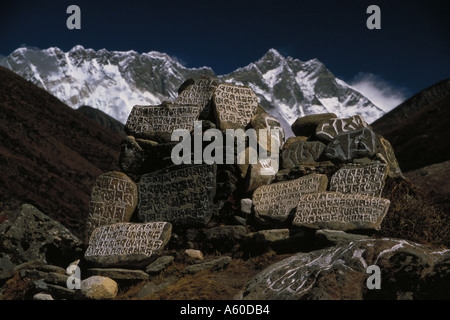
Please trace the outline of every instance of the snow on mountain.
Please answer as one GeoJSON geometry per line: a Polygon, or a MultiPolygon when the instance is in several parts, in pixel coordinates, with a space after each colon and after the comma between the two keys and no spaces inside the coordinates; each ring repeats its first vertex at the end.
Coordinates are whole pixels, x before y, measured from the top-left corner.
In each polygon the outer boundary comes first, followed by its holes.
{"type": "Polygon", "coordinates": [[[217,76],[211,68],[186,68],[166,54],[153,51],[146,53],[111,51],[103,49],[96,51],[78,45],[66,52],[54,47],[43,50],[26,48],[19,48],[8,56],[0,59],[0,65],[9,68],[26,79],[45,89],[65,103],[74,108],[86,105],[98,108],[124,124],[134,105],[153,105],[176,98],[179,86],[187,79],[202,76],[217,77],[220,81],[246,85],[252,88],[259,98],[261,106],[268,112],[280,120],[288,136],[293,135],[289,127],[298,117],[315,113],[332,112],[343,118],[360,113],[369,124],[385,113],[360,93],[341,80],[336,78],[319,60],[313,59],[305,62],[289,57],[283,57],[276,49],[271,49],[259,60],[225,75],[217,76]]]}
{"type": "Polygon", "coordinates": [[[357,114],[362,115],[367,122],[371,122],[382,116],[384,112],[360,93],[352,88],[343,81],[336,78],[317,58],[305,62],[289,57],[285,58],[274,49],[270,49],[261,59],[220,78],[227,82],[232,82],[250,86],[260,98],[260,104],[270,113],[286,123],[291,124],[299,117],[310,114],[333,112],[340,117],[347,117],[357,114]]]}
{"type": "Polygon", "coordinates": [[[139,104],[158,104],[162,101],[175,98],[179,87],[184,80],[192,75],[198,76],[201,74],[215,76],[210,68],[193,69],[185,68],[165,54],[157,52],[152,52],[140,54],[134,51],[123,52],[102,50],[96,51],[78,45],[67,52],[54,48],[42,50],[19,48],[7,57],[0,61],[0,64],[12,70],[26,79],[45,89],[65,103],[74,108],[86,105],[98,108],[124,124],[133,106],[139,104]]]}

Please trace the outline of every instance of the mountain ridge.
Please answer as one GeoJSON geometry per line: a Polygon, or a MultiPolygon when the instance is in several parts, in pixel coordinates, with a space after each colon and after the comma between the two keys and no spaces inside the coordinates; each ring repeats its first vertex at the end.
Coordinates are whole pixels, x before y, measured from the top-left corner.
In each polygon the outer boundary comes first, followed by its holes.
{"type": "Polygon", "coordinates": [[[300,116],[316,113],[331,112],[343,117],[361,114],[369,123],[380,117],[384,112],[356,90],[341,80],[336,78],[318,59],[312,59],[305,62],[289,57],[282,56],[277,50],[272,48],[258,60],[224,75],[217,75],[210,67],[186,68],[175,59],[164,53],[153,51],[146,53],[139,53],[133,50],[125,51],[116,51],[85,49],[82,45],[77,45],[67,52],[55,47],[41,50],[24,48],[19,48],[1,60],[0,64],[10,69],[48,91],[73,108],[83,105],[88,105],[101,110],[121,122],[125,123],[131,108],[137,104],[155,105],[175,98],[179,87],[186,79],[204,76],[216,78],[220,81],[248,85],[255,91],[263,108],[281,121],[288,136],[291,135],[290,125],[300,116]]]}
{"type": "Polygon", "coordinates": [[[434,164],[444,162],[450,159],[450,145],[446,139],[450,134],[450,79],[446,79],[438,82],[422,90],[395,108],[373,123],[372,127],[383,136],[391,142],[398,160],[403,171],[413,170],[434,164]]]}

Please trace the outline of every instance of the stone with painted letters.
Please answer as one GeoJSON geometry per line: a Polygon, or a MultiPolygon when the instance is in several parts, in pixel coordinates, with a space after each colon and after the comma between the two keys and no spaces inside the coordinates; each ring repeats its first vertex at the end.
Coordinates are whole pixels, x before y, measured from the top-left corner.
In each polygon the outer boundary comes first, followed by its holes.
{"type": "Polygon", "coordinates": [[[388,166],[385,164],[370,164],[368,165],[347,165],[338,170],[330,179],[330,191],[335,191],[345,193],[357,193],[380,197],[381,196],[388,170],[388,166]]]}
{"type": "Polygon", "coordinates": [[[94,230],[90,238],[88,247],[84,255],[85,260],[94,265],[100,267],[144,267],[158,257],[163,250],[170,239],[172,232],[172,225],[167,222],[150,222],[148,223],[118,223],[99,227],[94,230]]]}
{"type": "Polygon", "coordinates": [[[319,141],[305,141],[300,138],[293,142],[289,143],[289,145],[282,150],[280,155],[281,161],[281,169],[289,169],[301,166],[302,165],[315,162],[319,159],[326,147],[326,145],[319,141]]]}
{"type": "Polygon", "coordinates": [[[202,108],[197,105],[182,105],[164,101],[161,105],[153,106],[145,106],[137,105],[133,107],[127,120],[125,127],[125,132],[129,135],[139,138],[147,139],[162,143],[165,142],[170,142],[173,131],[177,129],[192,131],[194,128],[194,122],[198,120],[202,108]]]}
{"type": "Polygon", "coordinates": [[[213,105],[216,117],[217,126],[220,130],[231,129],[245,129],[256,112],[258,107],[258,98],[251,88],[246,86],[240,86],[227,83],[223,83],[218,85],[213,95],[213,105]]]}
{"type": "Polygon", "coordinates": [[[159,221],[167,221],[178,226],[196,225],[194,226],[205,225],[209,222],[212,215],[213,205],[213,201],[216,190],[216,165],[200,164],[202,165],[176,165],[157,171],[143,175],[137,184],[139,192],[138,217],[142,222],[159,221]]]}
{"type": "Polygon", "coordinates": [[[377,151],[381,156],[389,168],[388,175],[394,177],[402,177],[403,175],[397,159],[395,155],[394,150],[392,146],[388,140],[383,137],[379,135],[377,135],[379,143],[377,145],[377,151]]]}
{"type": "Polygon", "coordinates": [[[293,209],[295,209],[302,194],[308,193],[326,191],[328,180],[326,175],[318,174],[310,174],[294,180],[279,182],[266,185],[257,188],[253,194],[252,198],[256,215],[262,218],[267,218],[279,221],[285,221],[293,209]]]}
{"type": "Polygon", "coordinates": [[[329,120],[333,118],[337,118],[337,115],[333,113],[323,113],[321,114],[313,114],[304,116],[297,119],[291,126],[293,133],[297,136],[304,136],[308,137],[314,135],[318,126],[322,123],[329,120]]]}
{"type": "Polygon", "coordinates": [[[328,144],[323,153],[324,157],[331,160],[336,160],[342,162],[350,162],[357,158],[362,158],[367,157],[372,158],[377,153],[378,137],[370,128],[364,128],[359,130],[346,132],[342,133],[337,136],[328,144]]]}
{"type": "Polygon", "coordinates": [[[388,199],[361,194],[346,194],[338,192],[321,192],[302,195],[298,201],[295,215],[292,224],[296,226],[308,227],[315,229],[326,229],[348,231],[346,230],[365,229],[371,229],[380,230],[380,225],[388,211],[390,203],[388,199]]]}
{"type": "Polygon", "coordinates": [[[88,242],[90,235],[95,228],[100,226],[120,222],[128,222],[130,219],[136,207],[138,200],[137,186],[126,174],[116,171],[112,171],[103,174],[97,177],[95,184],[92,190],[91,195],[87,220],[85,227],[85,242],[88,242]]]}
{"type": "Polygon", "coordinates": [[[210,103],[213,94],[218,84],[217,80],[205,77],[203,77],[194,81],[194,80],[184,84],[186,85],[182,88],[180,88],[180,92],[178,96],[174,101],[175,104],[184,105],[195,105],[200,107],[201,111],[201,116],[199,117],[206,119],[209,115],[209,111],[210,103]]]}
{"type": "Polygon", "coordinates": [[[277,119],[266,112],[261,108],[263,107],[258,106],[256,114],[252,117],[250,123],[253,129],[255,129],[257,134],[257,139],[258,145],[265,150],[267,150],[269,157],[271,150],[272,144],[278,149],[275,152],[282,148],[285,140],[285,133],[280,123],[277,119]],[[260,132],[259,130],[267,130],[267,135],[260,134],[265,131],[260,132]],[[272,142],[272,138],[275,140],[272,142]],[[277,132],[274,131],[277,130],[277,132]]]}
{"type": "Polygon", "coordinates": [[[316,129],[316,137],[317,137],[326,141],[330,141],[340,134],[351,131],[355,131],[364,128],[369,128],[369,126],[360,115],[356,115],[348,118],[332,118],[319,124],[316,129]]]}

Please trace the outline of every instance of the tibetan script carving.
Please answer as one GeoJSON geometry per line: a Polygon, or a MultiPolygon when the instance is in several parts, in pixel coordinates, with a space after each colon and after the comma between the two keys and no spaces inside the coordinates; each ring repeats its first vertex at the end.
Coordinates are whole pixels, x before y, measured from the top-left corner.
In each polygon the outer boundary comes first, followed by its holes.
{"type": "Polygon", "coordinates": [[[333,118],[327,121],[322,122],[316,129],[316,136],[325,140],[330,141],[340,134],[346,132],[358,130],[369,126],[363,119],[360,115],[356,115],[349,118],[333,118]]]}
{"type": "Polygon", "coordinates": [[[363,166],[355,165],[348,165],[338,170],[332,177],[330,181],[330,191],[336,191],[344,193],[357,193],[380,197],[383,189],[387,173],[387,164],[372,164],[363,166]]]}
{"type": "Polygon", "coordinates": [[[244,129],[256,112],[258,105],[258,98],[251,88],[244,86],[240,86],[224,83],[218,86],[214,93],[213,98],[215,109],[218,125],[221,130],[228,129],[236,129],[240,128],[244,129]]]}
{"type": "Polygon", "coordinates": [[[345,194],[338,192],[323,192],[319,193],[303,194],[298,201],[296,213],[293,221],[293,225],[302,226],[318,229],[348,230],[357,229],[374,229],[379,230],[381,223],[389,208],[390,201],[387,199],[360,194],[345,194]]]}
{"type": "Polygon", "coordinates": [[[149,258],[153,258],[161,252],[170,239],[172,227],[170,223],[164,222],[151,222],[149,223],[117,223],[112,225],[102,226],[95,229],[90,239],[88,248],[85,253],[86,260],[105,266],[124,265],[149,261],[149,258]]]}
{"type": "Polygon", "coordinates": [[[185,129],[191,131],[194,127],[194,121],[198,120],[201,110],[200,106],[192,105],[179,105],[167,102],[165,102],[158,106],[134,106],[127,120],[125,128],[128,134],[135,136],[133,137],[148,139],[160,142],[170,142],[172,133],[175,129],[185,129]]]}
{"type": "Polygon", "coordinates": [[[215,165],[190,165],[188,166],[173,166],[169,168],[143,175],[138,185],[140,199],[138,207],[138,216],[141,221],[167,221],[177,225],[203,225],[207,223],[211,217],[216,184],[216,169],[215,165]]]}
{"type": "Polygon", "coordinates": [[[381,153],[382,156],[386,161],[389,167],[388,175],[395,176],[402,176],[402,173],[399,164],[397,160],[393,149],[389,141],[387,140],[383,137],[379,135],[378,134],[378,138],[380,142],[377,146],[377,152],[381,153]]]}
{"type": "Polygon", "coordinates": [[[119,222],[128,222],[136,207],[138,197],[136,184],[124,173],[112,171],[101,175],[97,178],[91,194],[88,216],[85,229],[85,239],[87,242],[91,234],[94,229],[99,226],[111,224],[119,222]]]}
{"type": "Polygon", "coordinates": [[[287,147],[282,151],[281,155],[282,169],[288,169],[300,166],[300,165],[309,163],[317,161],[326,147],[326,145],[321,142],[317,141],[306,141],[298,140],[287,147]]]}
{"type": "Polygon", "coordinates": [[[204,116],[207,117],[209,110],[207,110],[214,91],[217,86],[217,81],[213,79],[205,78],[200,78],[181,92],[173,103],[181,105],[195,105],[200,107],[204,116]]]}
{"type": "Polygon", "coordinates": [[[262,186],[256,189],[253,195],[252,199],[255,206],[256,215],[268,217],[272,219],[284,221],[288,216],[291,210],[295,208],[301,195],[307,193],[325,191],[327,186],[328,180],[326,176],[321,174],[312,174],[293,180],[280,182],[262,186]]]}
{"type": "Polygon", "coordinates": [[[375,133],[370,128],[364,128],[359,130],[341,133],[337,136],[328,144],[323,153],[324,156],[329,159],[335,159],[344,162],[349,162],[356,158],[371,157],[375,155],[377,151],[376,148],[378,144],[378,139],[375,133]]]}

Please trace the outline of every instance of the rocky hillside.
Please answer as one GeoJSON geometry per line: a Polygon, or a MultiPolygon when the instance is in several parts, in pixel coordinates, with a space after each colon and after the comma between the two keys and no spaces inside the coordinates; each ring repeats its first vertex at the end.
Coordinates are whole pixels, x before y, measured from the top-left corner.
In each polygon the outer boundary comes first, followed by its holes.
{"type": "Polygon", "coordinates": [[[63,223],[78,236],[83,227],[83,220],[86,216],[92,187],[97,176],[104,171],[117,169],[120,150],[121,136],[107,129],[66,105],[47,92],[2,66],[0,72],[0,163],[0,182],[1,210],[4,221],[6,213],[10,215],[17,209],[18,204],[29,203],[44,211],[51,217],[63,223]]]}
{"type": "MultiPolygon", "coordinates": [[[[284,140],[280,122],[260,107],[256,94],[250,87],[218,81],[214,78],[186,79],[173,100],[150,106],[135,106],[129,114],[125,128],[127,136],[121,143],[118,169],[99,171],[91,190],[87,215],[83,218],[84,233],[78,238],[64,226],[30,204],[22,204],[14,218],[0,224],[0,299],[177,300],[238,300],[238,304],[250,300],[266,301],[270,315],[271,300],[290,300],[449,299],[450,219],[410,182],[405,179],[390,142],[380,135],[359,114],[341,119],[331,112],[298,117],[291,127],[296,136],[284,140]],[[246,150],[229,152],[240,143],[227,144],[226,129],[266,129],[273,144],[267,146],[263,135],[242,140],[246,150]],[[181,128],[186,143],[170,141],[171,132],[181,128]],[[238,161],[243,153],[257,156],[256,161],[238,161]],[[201,163],[191,163],[198,155],[198,146],[203,151],[201,163]],[[199,134],[215,137],[213,141],[198,139],[199,134]]],[[[183,314],[182,308],[171,308],[170,313],[183,314]]]]}
{"type": "Polygon", "coordinates": [[[395,108],[373,123],[372,126],[392,143],[397,158],[406,176],[426,192],[450,214],[449,184],[448,174],[450,167],[450,144],[444,137],[450,136],[450,79],[445,79],[423,90],[395,108]]]}
{"type": "Polygon", "coordinates": [[[27,48],[19,48],[8,56],[0,60],[0,65],[9,68],[26,79],[45,89],[68,105],[74,108],[86,105],[99,109],[119,121],[125,123],[133,105],[154,105],[166,100],[174,99],[177,95],[177,90],[185,79],[203,76],[215,77],[220,81],[250,86],[258,96],[261,106],[271,114],[278,118],[288,136],[292,135],[290,125],[300,116],[318,113],[332,112],[341,117],[348,117],[359,113],[370,123],[380,117],[384,112],[360,93],[341,80],[337,78],[317,58],[305,62],[281,55],[277,50],[271,49],[257,61],[225,75],[216,75],[210,67],[196,68],[187,68],[166,54],[152,51],[147,53],[110,51],[103,49],[97,51],[80,46],[76,46],[66,53],[55,47],[42,50],[27,48]]]}
{"type": "Polygon", "coordinates": [[[98,109],[90,107],[91,106],[82,106],[75,110],[82,113],[87,116],[91,119],[97,122],[103,126],[110,129],[116,133],[121,134],[119,135],[125,136],[124,125],[115,119],[98,109]]]}
{"type": "Polygon", "coordinates": [[[423,90],[410,98],[383,116],[372,124],[373,128],[391,142],[403,171],[407,171],[421,168],[430,165],[450,160],[450,146],[443,137],[448,137],[450,134],[450,78],[439,82],[423,90]]]}

